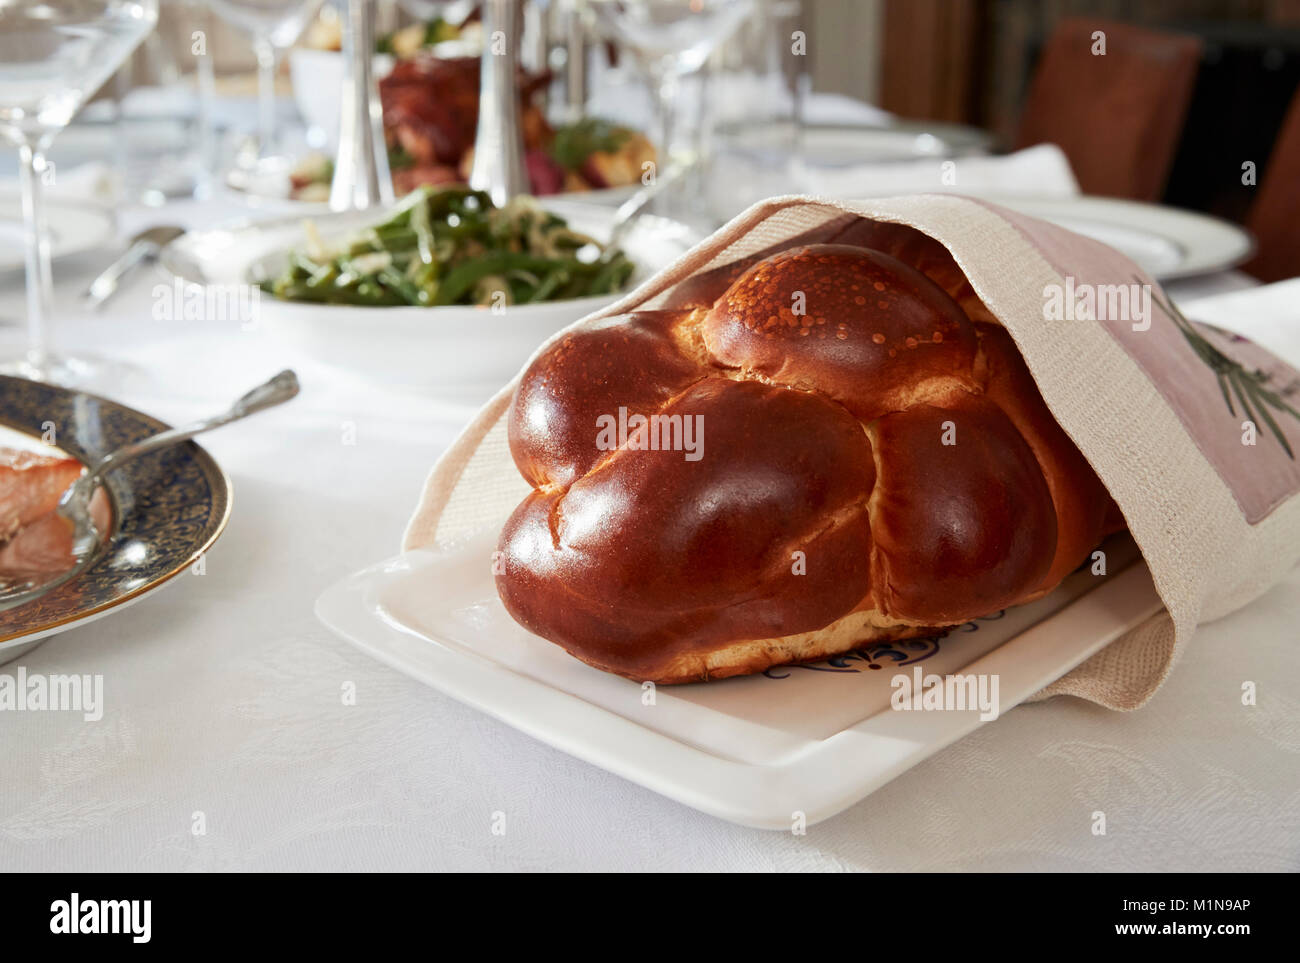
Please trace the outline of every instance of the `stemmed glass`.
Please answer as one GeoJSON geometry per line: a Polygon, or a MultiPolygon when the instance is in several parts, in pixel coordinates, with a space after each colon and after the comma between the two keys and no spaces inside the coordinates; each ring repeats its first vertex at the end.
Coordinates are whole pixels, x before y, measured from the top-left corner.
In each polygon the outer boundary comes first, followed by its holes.
{"type": "Polygon", "coordinates": [[[700,71],[718,45],[727,40],[753,11],[753,0],[587,0],[587,8],[597,31],[606,39],[616,43],[633,56],[648,81],[656,106],[658,147],[664,157],[676,153],[675,159],[690,164],[701,160],[700,130],[694,133],[691,144],[684,152],[675,144],[677,113],[681,80],[700,71]]]}
{"type": "Polygon", "coordinates": [[[209,7],[222,19],[231,25],[249,33],[258,65],[258,92],[259,114],[257,155],[248,165],[254,168],[276,163],[275,75],[283,55],[295,42],[323,4],[323,0],[207,0],[209,7]]]}
{"type": "Polygon", "coordinates": [[[427,22],[439,17],[453,23],[460,23],[471,13],[476,4],[470,0],[398,0],[398,5],[408,14],[421,22],[427,22]]]}
{"type": "Polygon", "coordinates": [[[19,148],[25,232],[28,347],[25,357],[2,367],[6,371],[34,379],[66,383],[82,379],[90,373],[89,361],[52,355],[48,323],[52,295],[49,238],[42,200],[42,184],[50,172],[44,156],[56,135],[70,122],[79,108],[120,66],[157,24],[158,0],[6,0],[0,4],[0,137],[19,148]]]}

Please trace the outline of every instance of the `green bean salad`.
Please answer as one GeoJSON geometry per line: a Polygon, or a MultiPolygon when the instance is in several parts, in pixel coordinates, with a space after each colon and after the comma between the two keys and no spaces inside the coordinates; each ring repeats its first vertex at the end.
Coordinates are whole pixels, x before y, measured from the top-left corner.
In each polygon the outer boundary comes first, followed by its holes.
{"type": "Polygon", "coordinates": [[[461,186],[420,187],[401,201],[391,218],[332,247],[323,243],[312,221],[303,223],[307,238],[304,249],[291,251],[282,273],[261,283],[264,291],[284,300],[369,306],[424,306],[525,304],[609,294],[621,290],[635,267],[625,255],[571,229],[563,219],[543,209],[532,197],[517,197],[498,209],[486,194],[461,186]]]}

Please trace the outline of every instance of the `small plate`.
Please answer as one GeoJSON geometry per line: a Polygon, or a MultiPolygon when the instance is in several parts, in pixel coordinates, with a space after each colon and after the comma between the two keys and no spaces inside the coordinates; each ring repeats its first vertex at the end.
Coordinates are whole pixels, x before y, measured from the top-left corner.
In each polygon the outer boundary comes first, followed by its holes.
{"type": "MultiPolygon", "coordinates": [[[[513,376],[535,349],[554,332],[621,297],[623,293],[510,307],[500,314],[475,306],[419,307],[408,306],[372,307],[286,302],[258,292],[256,317],[251,323],[301,355],[370,380],[452,396],[486,396],[513,376]]],[[[302,216],[284,216],[269,220],[247,221],[183,235],[165,248],[159,260],[164,269],[185,282],[229,286],[255,282],[279,272],[291,248],[303,245],[302,216]]],[[[677,222],[647,215],[640,218],[622,246],[636,266],[628,289],[676,260],[701,238],[695,231],[677,222]]],[[[543,199],[543,206],[565,218],[574,229],[599,240],[609,237],[616,211],[599,205],[543,199]]],[[[311,218],[325,240],[341,237],[388,218],[388,211],[331,213],[311,218]]]]}
{"type": "MultiPolygon", "coordinates": [[[[992,135],[977,128],[934,122],[898,121],[885,126],[853,125],[805,125],[801,130],[802,155],[810,167],[840,167],[931,158],[948,158],[987,152],[993,143],[992,135]]],[[[785,128],[761,123],[731,126],[719,133],[725,150],[761,154],[787,142],[789,136],[785,128]]]]}
{"type": "MultiPolygon", "coordinates": [[[[265,208],[280,211],[292,211],[294,215],[303,218],[313,218],[333,213],[327,201],[306,201],[290,198],[289,172],[284,169],[258,172],[229,172],[224,186],[250,208],[265,208]]],[[[541,197],[542,202],[576,203],[616,208],[634,195],[640,188],[640,184],[627,186],[567,192],[541,197]]]]}
{"type": "Polygon", "coordinates": [[[701,684],[658,688],[650,705],[642,685],[587,666],[513,622],[496,595],[490,568],[497,533],[490,530],[443,552],[413,551],[357,573],[328,589],[317,601],[316,614],[328,627],[381,661],[546,743],[687,805],[741,825],[788,831],[801,813],[809,824],[831,817],[981,724],[977,711],[893,711],[891,678],[899,673],[997,675],[999,712],[1010,709],[1161,608],[1148,572],[1128,536],[1115,536],[1105,544],[1111,575],[1103,580],[1082,569],[1042,600],[960,626],[944,637],[880,644],[815,665],[777,668],[759,675],[701,684]]]}
{"type": "MultiPolygon", "coordinates": [[[[115,233],[114,219],[110,212],[91,203],[72,203],[53,198],[46,198],[44,206],[50,238],[51,258],[56,259],[94,249],[103,245],[112,239],[115,233]]],[[[25,263],[24,226],[21,197],[15,193],[3,192],[0,196],[0,271],[22,269],[25,263]]]]}
{"type": "Polygon", "coordinates": [[[980,198],[1058,225],[1116,248],[1136,262],[1153,277],[1162,282],[1230,268],[1247,260],[1254,251],[1254,241],[1249,233],[1237,225],[1208,215],[1176,208],[1127,200],[1090,196],[1040,198],[1031,196],[979,194],[980,198]]]}
{"type": "MultiPolygon", "coordinates": [[[[114,520],[106,546],[96,561],[70,581],[26,604],[0,612],[0,663],[15,658],[47,636],[88,622],[139,599],[187,569],[213,544],[226,525],[231,506],[230,482],[211,456],[194,442],[188,442],[134,460],[108,473],[105,480],[114,520]]],[[[39,450],[49,438],[59,451],[87,463],[130,441],[167,429],[166,423],[98,396],[14,377],[0,376],[0,443],[39,450]]]]}

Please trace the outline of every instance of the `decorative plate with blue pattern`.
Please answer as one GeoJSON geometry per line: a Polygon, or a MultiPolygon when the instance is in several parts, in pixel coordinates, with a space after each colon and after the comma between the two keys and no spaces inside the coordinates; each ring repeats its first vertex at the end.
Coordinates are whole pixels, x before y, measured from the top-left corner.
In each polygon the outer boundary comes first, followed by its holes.
{"type": "MultiPolygon", "coordinates": [[[[99,616],[131,602],[186,570],[212,545],[225,527],[231,508],[230,480],[207,452],[192,441],[129,462],[107,474],[105,481],[113,516],[109,537],[99,556],[79,575],[35,600],[0,613],[0,662],[11,658],[35,640],[99,616]]],[[[51,441],[61,451],[88,464],[125,443],[165,430],[170,426],[138,411],[94,395],[15,377],[0,376],[0,425],[27,437],[39,447],[42,441],[51,441]]]]}

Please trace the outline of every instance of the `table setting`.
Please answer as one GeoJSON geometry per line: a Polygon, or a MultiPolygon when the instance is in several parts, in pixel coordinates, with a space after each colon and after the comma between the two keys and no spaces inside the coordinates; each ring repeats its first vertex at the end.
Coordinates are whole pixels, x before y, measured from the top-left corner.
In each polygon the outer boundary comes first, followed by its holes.
{"type": "Polygon", "coordinates": [[[1229,218],[1146,199],[1090,193],[1069,150],[1050,142],[1015,148],[977,124],[903,115],[819,84],[800,43],[816,44],[811,0],[485,0],[481,3],[93,0],[18,2],[0,13],[0,610],[0,867],[11,872],[1293,872],[1300,867],[1300,704],[1287,683],[1297,677],[1300,333],[1300,276],[1263,284],[1249,269],[1263,242],[1229,218]],[[54,694],[65,677],[94,680],[97,701],[61,706],[54,694]],[[951,680],[970,680],[970,703],[920,711],[951,680]],[[218,74],[225,50],[242,57],[239,76],[218,74]]]}

